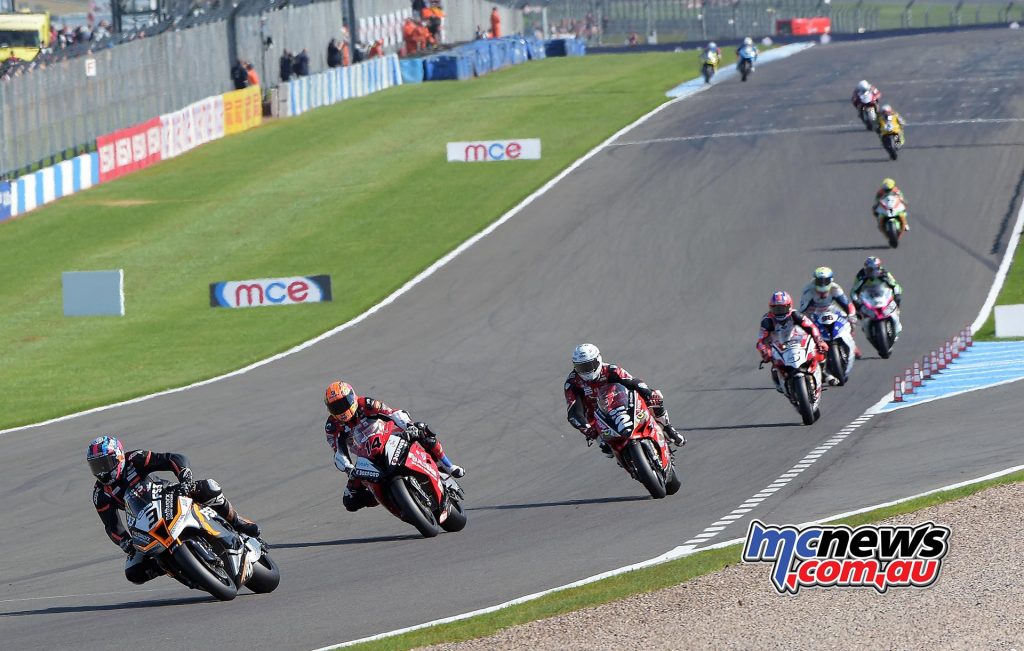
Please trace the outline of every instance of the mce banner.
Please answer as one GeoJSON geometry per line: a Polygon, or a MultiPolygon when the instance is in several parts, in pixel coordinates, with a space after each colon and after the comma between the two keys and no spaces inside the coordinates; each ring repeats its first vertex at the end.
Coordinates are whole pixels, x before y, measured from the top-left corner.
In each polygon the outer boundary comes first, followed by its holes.
{"type": "Polygon", "coordinates": [[[539,160],[541,156],[541,139],[519,139],[513,140],[462,142],[447,142],[447,162],[484,162],[518,160],[539,160]]]}
{"type": "Polygon", "coordinates": [[[309,276],[231,281],[223,281],[210,284],[210,306],[234,308],[312,303],[332,300],[330,275],[309,276]]]}

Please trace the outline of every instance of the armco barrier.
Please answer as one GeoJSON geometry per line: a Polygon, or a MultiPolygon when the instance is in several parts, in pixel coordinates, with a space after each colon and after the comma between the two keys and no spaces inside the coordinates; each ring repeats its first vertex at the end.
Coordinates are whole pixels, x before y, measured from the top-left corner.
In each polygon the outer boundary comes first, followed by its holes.
{"type": "Polygon", "coordinates": [[[94,152],[73,158],[22,177],[11,183],[11,215],[17,216],[57,199],[91,187],[100,182],[98,154],[94,152]]]}
{"type": "Polygon", "coordinates": [[[286,117],[300,115],[312,109],[336,103],[344,100],[364,96],[404,82],[397,55],[388,55],[351,66],[330,69],[324,72],[281,84],[279,88],[279,96],[287,99],[286,117]]]}

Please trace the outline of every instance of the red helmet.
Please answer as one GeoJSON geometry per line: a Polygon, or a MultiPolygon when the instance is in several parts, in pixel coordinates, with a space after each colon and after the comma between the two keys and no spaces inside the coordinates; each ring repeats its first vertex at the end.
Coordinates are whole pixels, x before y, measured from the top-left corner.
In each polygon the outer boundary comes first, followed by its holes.
{"type": "Polygon", "coordinates": [[[785,291],[776,291],[771,297],[769,305],[769,311],[777,321],[782,321],[793,312],[793,302],[791,296],[785,291]]]}
{"type": "Polygon", "coordinates": [[[340,381],[335,381],[329,385],[326,391],[324,401],[330,413],[339,419],[343,422],[347,422],[352,419],[358,407],[358,398],[353,389],[348,383],[340,381]]]}

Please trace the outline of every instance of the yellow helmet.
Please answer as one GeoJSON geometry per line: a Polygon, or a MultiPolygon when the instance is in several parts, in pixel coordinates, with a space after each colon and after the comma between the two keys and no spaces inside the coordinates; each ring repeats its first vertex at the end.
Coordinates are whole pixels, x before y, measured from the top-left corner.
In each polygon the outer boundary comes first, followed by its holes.
{"type": "Polygon", "coordinates": [[[882,188],[888,191],[892,191],[896,186],[894,179],[890,178],[885,178],[882,182],[882,188]]]}

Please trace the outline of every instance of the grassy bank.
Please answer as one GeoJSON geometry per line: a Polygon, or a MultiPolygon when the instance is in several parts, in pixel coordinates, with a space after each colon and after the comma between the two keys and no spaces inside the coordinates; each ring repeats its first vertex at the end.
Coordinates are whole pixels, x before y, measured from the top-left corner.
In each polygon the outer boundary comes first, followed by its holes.
{"type": "Polygon", "coordinates": [[[468,82],[442,82],[399,87],[211,143],[187,155],[58,202],[0,226],[0,241],[12,282],[0,285],[3,373],[0,377],[0,427],[18,425],[208,378],[279,352],[348,320],[376,302],[496,218],[607,136],[664,101],[664,91],[697,73],[693,52],[550,59],[523,65],[468,82]],[[208,285],[213,281],[331,273],[334,283],[333,303],[238,310],[209,308],[208,285]],[[63,318],[61,271],[115,269],[125,270],[126,317],[63,318]],[[467,165],[445,163],[447,141],[540,137],[544,156],[540,161],[467,165]]]}
{"type": "MultiPolygon", "coordinates": [[[[580,587],[562,591],[493,613],[408,633],[403,635],[347,647],[353,651],[401,651],[418,647],[483,637],[508,627],[624,598],[633,595],[669,587],[740,562],[740,544],[723,548],[700,552],[684,558],[617,576],[580,587]]],[[[923,497],[837,521],[852,527],[901,515],[968,496],[993,486],[1024,481],[1024,472],[1018,472],[995,479],[923,497]]],[[[737,529],[733,535],[746,533],[737,529]]]]}

